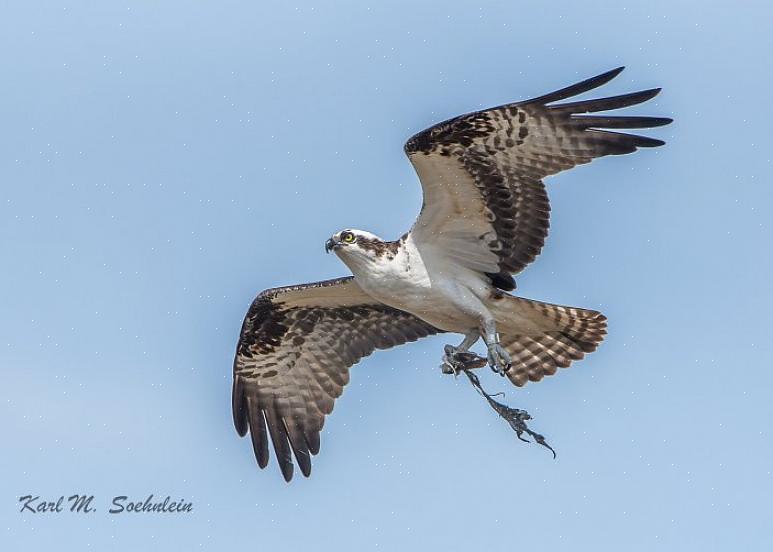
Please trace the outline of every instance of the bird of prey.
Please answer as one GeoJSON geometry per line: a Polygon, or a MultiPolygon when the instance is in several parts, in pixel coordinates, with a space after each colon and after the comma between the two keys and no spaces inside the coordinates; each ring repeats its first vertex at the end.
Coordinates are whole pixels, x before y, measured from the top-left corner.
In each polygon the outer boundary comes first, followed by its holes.
{"type": "Polygon", "coordinates": [[[353,229],[340,230],[326,241],[325,250],[335,252],[354,276],[265,290],[256,297],[244,319],[235,357],[232,402],[234,424],[240,437],[250,433],[257,462],[262,469],[269,463],[269,438],[285,481],[293,478],[293,455],[303,475],[310,476],[311,456],[319,453],[322,425],[349,379],[349,368],[376,349],[385,349],[445,331],[465,336],[458,346],[446,345],[443,360],[444,372],[459,372],[468,349],[481,338],[486,344],[489,365],[517,386],[538,381],[595,350],[606,334],[606,318],[597,311],[545,303],[514,296],[515,276],[539,255],[548,232],[550,209],[543,178],[599,157],[633,152],[638,148],[664,145],[664,141],[614,130],[658,127],[672,122],[669,118],[594,114],[629,106],[654,98],[660,88],[597,99],[561,102],[607,83],[622,71],[621,67],[554,92],[531,99],[463,115],[435,125],[409,138],[404,148],[419,177],[423,190],[423,206],[412,228],[396,241],[386,241],[369,232],[353,229]]]}

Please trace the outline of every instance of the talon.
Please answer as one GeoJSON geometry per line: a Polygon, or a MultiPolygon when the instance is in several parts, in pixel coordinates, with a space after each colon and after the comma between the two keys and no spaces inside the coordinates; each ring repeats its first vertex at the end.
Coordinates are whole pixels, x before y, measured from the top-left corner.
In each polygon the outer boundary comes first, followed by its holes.
{"type": "Polygon", "coordinates": [[[444,360],[440,367],[443,374],[453,374],[455,377],[458,373],[457,369],[449,362],[445,360],[444,360]]]}
{"type": "Polygon", "coordinates": [[[441,365],[441,373],[458,375],[462,371],[481,367],[486,364],[486,360],[473,353],[466,351],[461,351],[450,345],[445,345],[444,352],[443,361],[441,365]]]}
{"type": "Polygon", "coordinates": [[[457,353],[455,347],[447,344],[444,348],[444,354],[441,366],[441,372],[444,374],[452,374],[456,377],[462,368],[459,361],[456,357],[457,353]]]}
{"type": "Polygon", "coordinates": [[[512,365],[510,356],[506,349],[498,343],[492,343],[488,345],[488,362],[494,372],[503,375],[510,369],[512,365]]]}

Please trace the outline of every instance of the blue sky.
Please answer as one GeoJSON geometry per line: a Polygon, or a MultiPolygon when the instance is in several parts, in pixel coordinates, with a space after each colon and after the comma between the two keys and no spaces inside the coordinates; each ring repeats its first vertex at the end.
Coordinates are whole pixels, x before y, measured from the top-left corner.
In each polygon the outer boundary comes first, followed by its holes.
{"type": "Polygon", "coordinates": [[[771,550],[771,471],[771,225],[769,72],[764,55],[772,51],[769,6],[762,2],[526,2],[257,3],[249,2],[31,2],[6,2],[0,24],[2,87],[0,154],[3,193],[0,197],[0,406],[3,414],[0,543],[19,549],[220,549],[224,546],[323,550],[404,549],[699,550],[771,550]],[[662,85],[664,93],[630,113],[675,117],[675,124],[650,133],[669,142],[666,147],[602,160],[550,179],[551,233],[542,256],[519,277],[519,294],[530,298],[602,310],[610,318],[610,334],[600,350],[561,374],[519,391],[487,373],[483,384],[535,415],[533,427],[547,436],[559,455],[520,443],[466,383],[439,374],[443,336],[369,357],[353,369],[351,383],[328,420],[311,479],[285,484],[275,464],[259,471],[248,440],[236,437],[230,414],[231,362],[242,317],[253,296],[264,288],[343,275],[347,268],[322,249],[326,237],[343,227],[360,227],[392,239],[409,227],[421,204],[420,187],[401,146],[412,133],[449,116],[547,92],[620,65],[629,68],[600,93],[615,94],[662,85]],[[97,513],[86,515],[22,515],[17,498],[30,493],[54,498],[79,492],[96,495],[97,513]],[[190,515],[109,515],[105,511],[114,494],[143,500],[149,493],[194,501],[190,515]]]}

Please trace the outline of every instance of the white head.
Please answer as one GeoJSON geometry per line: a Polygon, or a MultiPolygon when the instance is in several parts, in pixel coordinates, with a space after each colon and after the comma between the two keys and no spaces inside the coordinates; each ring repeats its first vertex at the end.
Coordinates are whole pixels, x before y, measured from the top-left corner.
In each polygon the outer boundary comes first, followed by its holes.
{"type": "Polygon", "coordinates": [[[339,258],[354,272],[365,268],[373,263],[393,259],[396,253],[399,242],[388,242],[369,232],[355,229],[345,229],[333,235],[325,244],[326,252],[334,251],[339,258]]]}

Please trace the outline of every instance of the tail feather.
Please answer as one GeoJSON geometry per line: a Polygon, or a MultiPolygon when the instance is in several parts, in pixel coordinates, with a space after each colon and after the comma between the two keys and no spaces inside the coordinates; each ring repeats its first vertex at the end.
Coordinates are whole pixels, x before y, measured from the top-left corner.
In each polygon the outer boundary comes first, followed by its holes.
{"type": "Polygon", "coordinates": [[[505,296],[506,301],[497,301],[495,314],[502,344],[512,357],[512,367],[507,373],[509,379],[517,386],[523,386],[529,381],[540,381],[544,376],[556,374],[558,368],[568,367],[573,361],[582,359],[586,354],[594,351],[604,338],[607,332],[606,316],[597,311],[557,305],[510,296],[505,296]]]}

